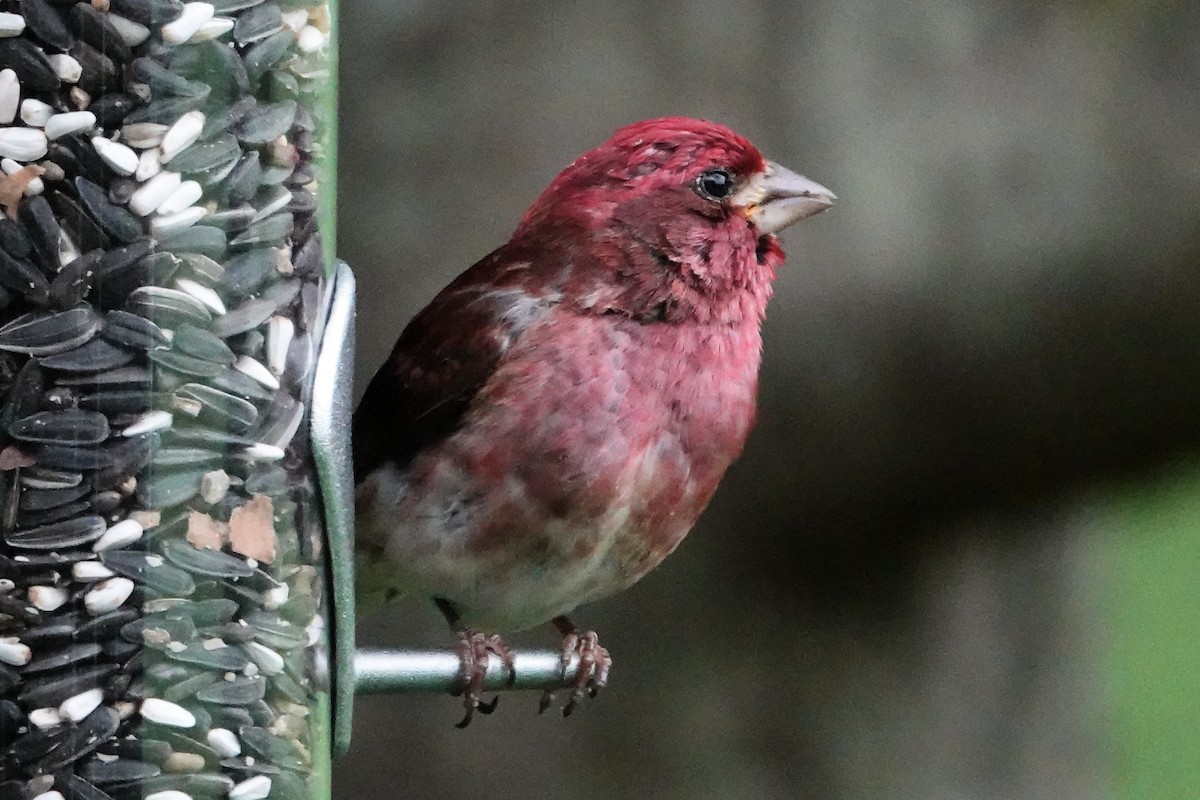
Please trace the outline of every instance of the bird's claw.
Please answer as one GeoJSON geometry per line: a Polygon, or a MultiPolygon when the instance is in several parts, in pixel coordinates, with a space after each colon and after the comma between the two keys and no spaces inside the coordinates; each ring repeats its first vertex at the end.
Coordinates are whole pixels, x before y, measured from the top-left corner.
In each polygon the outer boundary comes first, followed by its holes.
{"type": "MultiPolygon", "coordinates": [[[[573,657],[579,656],[573,679],[570,683],[572,691],[561,712],[564,717],[569,716],[584,697],[596,697],[599,691],[607,685],[612,660],[608,650],[599,644],[597,634],[593,631],[579,632],[564,618],[555,619],[555,624],[563,635],[563,641],[560,662],[564,680],[573,657]]],[[[553,690],[545,690],[539,704],[539,714],[545,712],[553,702],[554,694],[553,690]]]]}
{"type": "Polygon", "coordinates": [[[490,652],[496,654],[503,662],[508,674],[508,685],[512,685],[516,678],[513,652],[499,635],[470,630],[463,630],[458,633],[458,652],[460,664],[455,686],[450,693],[455,696],[462,695],[466,715],[455,727],[462,729],[470,724],[475,711],[486,715],[495,712],[499,699],[498,695],[488,702],[481,701],[482,689],[487,672],[490,652]]]}

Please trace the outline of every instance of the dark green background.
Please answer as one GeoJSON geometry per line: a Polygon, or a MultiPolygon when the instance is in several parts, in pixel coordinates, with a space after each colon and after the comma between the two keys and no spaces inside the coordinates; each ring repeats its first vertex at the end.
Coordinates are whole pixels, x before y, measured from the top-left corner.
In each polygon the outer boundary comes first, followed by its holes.
{"type": "MultiPolygon", "coordinates": [[[[617,659],[610,691],[569,720],[535,716],[535,696],[504,697],[498,714],[456,732],[457,703],[437,696],[360,701],[353,750],[335,772],[338,797],[731,798],[1062,798],[1188,796],[1200,754],[1195,728],[1200,627],[1196,618],[1200,478],[1189,460],[1200,442],[1200,304],[1198,204],[1200,197],[1200,5],[1162,2],[693,2],[581,4],[356,0],[342,5],[340,253],[358,272],[360,384],[377,367],[406,321],[449,279],[507,238],[523,210],[560,168],[620,125],[644,117],[681,113],[721,120],[752,138],[768,156],[827,185],[842,198],[835,209],[784,234],[789,257],[768,316],[759,428],[696,531],[660,570],[625,595],[577,612],[578,622],[596,628],[617,659]]],[[[450,641],[432,608],[406,602],[363,625],[367,642],[448,646],[450,641]]],[[[517,641],[547,647],[555,639],[548,629],[517,641]]]]}

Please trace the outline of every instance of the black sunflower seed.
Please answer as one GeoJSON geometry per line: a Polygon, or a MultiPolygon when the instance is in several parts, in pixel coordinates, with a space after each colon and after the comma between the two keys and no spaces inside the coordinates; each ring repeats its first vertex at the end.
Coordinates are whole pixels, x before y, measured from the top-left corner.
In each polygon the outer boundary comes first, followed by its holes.
{"type": "Polygon", "coordinates": [[[228,250],[228,240],[224,231],[212,226],[198,224],[165,236],[160,237],[159,245],[161,249],[179,252],[198,253],[217,260],[224,260],[228,250]]]}
{"type": "Polygon", "coordinates": [[[239,649],[229,646],[217,647],[210,649],[199,643],[192,643],[187,645],[182,649],[169,649],[164,653],[167,657],[180,662],[197,665],[209,669],[238,672],[244,669],[250,662],[249,658],[239,649]]]}
{"type": "MultiPolygon", "coordinates": [[[[59,252],[59,244],[61,229],[55,217],[53,210],[46,198],[39,195],[25,199],[18,207],[18,221],[23,225],[32,245],[34,256],[42,270],[49,276],[54,275],[60,267],[59,252]]],[[[0,47],[8,40],[1,40],[0,47]]]]}
{"type": "Polygon", "coordinates": [[[43,366],[61,371],[79,373],[91,373],[110,370],[129,364],[134,358],[134,353],[128,349],[120,347],[100,337],[95,337],[86,343],[70,351],[42,358],[43,366]]]}
{"type": "Polygon", "coordinates": [[[88,110],[95,114],[99,126],[106,130],[110,130],[120,127],[128,114],[136,105],[135,101],[127,95],[119,93],[109,93],[101,96],[88,106],[88,110]]]}
{"type": "Polygon", "coordinates": [[[0,39],[0,68],[9,68],[14,70],[23,88],[27,91],[53,91],[59,88],[60,82],[57,74],[52,65],[39,48],[27,39],[19,37],[0,39]]]}
{"type": "Polygon", "coordinates": [[[28,676],[36,673],[59,669],[68,665],[96,660],[101,651],[100,645],[91,643],[85,643],[71,646],[49,652],[38,656],[23,668],[23,673],[28,676]]]}
{"type": "MultiPolygon", "coordinates": [[[[104,338],[124,346],[140,350],[148,350],[169,345],[170,341],[160,327],[151,320],[133,313],[121,310],[113,310],[105,313],[104,324],[100,333],[104,338]]],[[[149,372],[143,370],[141,374],[145,376],[145,383],[149,384],[150,376],[149,372]]]]}
{"type": "MultiPolygon", "coordinates": [[[[119,88],[120,82],[119,71],[113,59],[86,42],[78,41],[67,52],[81,64],[81,76],[77,84],[92,96],[97,97],[119,88]]],[[[94,104],[86,109],[95,114],[94,104]]],[[[115,127],[115,125],[105,125],[101,122],[103,127],[115,127]]],[[[97,115],[98,123],[101,118],[97,115]]]]}
{"type": "Polygon", "coordinates": [[[254,569],[245,560],[218,550],[206,549],[198,549],[185,542],[171,541],[164,543],[162,549],[165,556],[175,565],[192,573],[197,574],[225,578],[247,577],[254,574],[254,569]]]}
{"type": "Polygon", "coordinates": [[[295,34],[289,29],[285,28],[255,43],[243,53],[242,58],[251,86],[255,86],[266,73],[270,69],[280,62],[291,48],[295,41],[295,34]]]}
{"type": "Polygon", "coordinates": [[[33,312],[20,316],[0,328],[0,349],[37,356],[45,356],[70,350],[89,340],[100,328],[100,318],[89,308],[81,306],[70,310],[59,312],[33,312]]]}
{"type": "Polygon", "coordinates": [[[108,19],[106,14],[96,9],[88,3],[79,2],[72,6],[70,13],[70,21],[79,38],[95,47],[117,63],[124,64],[130,60],[131,52],[129,47],[116,29],[108,19]]]}
{"type": "Polygon", "coordinates": [[[35,708],[59,705],[68,698],[98,686],[118,669],[115,665],[102,663],[70,670],[62,676],[48,676],[26,681],[24,688],[17,697],[18,702],[27,708],[35,708]]]}
{"type": "Polygon", "coordinates": [[[18,7],[28,29],[43,42],[54,50],[65,51],[69,49],[76,39],[58,13],[46,0],[20,0],[18,7]]]}
{"type": "Polygon", "coordinates": [[[266,680],[260,676],[238,676],[230,680],[224,680],[218,681],[202,689],[196,693],[197,699],[203,702],[224,705],[244,706],[265,698],[266,680]]]}
{"type": "Polygon", "coordinates": [[[100,561],[111,570],[136,582],[175,597],[182,597],[192,594],[195,588],[192,578],[185,572],[166,563],[163,557],[136,551],[120,550],[111,550],[100,553],[100,561]]]}
{"type": "Polygon", "coordinates": [[[110,0],[110,7],[117,13],[145,26],[152,27],[157,27],[177,19],[183,12],[183,0],[110,0]]]}
{"type": "Polygon", "coordinates": [[[121,759],[109,760],[92,759],[80,766],[78,774],[86,780],[101,787],[108,785],[134,781],[139,782],[158,776],[161,772],[161,768],[154,764],[133,759],[121,759]]]}
{"type": "Polygon", "coordinates": [[[102,250],[93,250],[73,260],[63,267],[49,284],[49,298],[51,303],[60,309],[69,309],[79,304],[91,291],[93,278],[104,254],[102,250]]]}
{"type": "MultiPolygon", "coordinates": [[[[182,324],[190,323],[201,327],[208,326],[212,321],[212,313],[199,301],[182,291],[152,286],[143,286],[133,291],[126,300],[125,307],[130,312],[145,317],[166,328],[173,329],[182,324]]],[[[0,349],[3,345],[3,329],[0,327],[0,349]]]]}
{"type": "Polygon", "coordinates": [[[37,511],[55,507],[81,499],[91,491],[88,486],[80,485],[75,487],[56,489],[27,489],[22,491],[19,503],[20,510],[37,511]]]}
{"type": "Polygon", "coordinates": [[[224,134],[211,139],[198,141],[175,156],[169,163],[170,169],[190,175],[204,173],[224,167],[237,160],[241,154],[241,149],[236,138],[229,134],[224,134]]]}
{"type": "Polygon", "coordinates": [[[112,800],[110,796],[85,779],[71,772],[60,772],[55,777],[55,786],[64,796],[68,800],[112,800]]]}
{"type": "Polygon", "coordinates": [[[43,550],[56,550],[88,544],[101,536],[106,528],[103,518],[96,516],[82,516],[74,519],[19,531],[12,531],[4,539],[10,546],[22,549],[43,550]]]}
{"type": "Polygon", "coordinates": [[[107,234],[76,200],[62,192],[56,190],[48,193],[49,200],[58,217],[59,223],[68,236],[85,251],[107,249],[111,243],[107,234]]]}
{"type": "Polygon", "coordinates": [[[156,123],[169,125],[185,113],[202,108],[211,90],[209,85],[193,80],[191,89],[187,94],[168,95],[152,101],[146,105],[136,108],[125,116],[124,124],[141,123],[156,123]]]}
{"type": "Polygon", "coordinates": [[[207,330],[190,324],[185,324],[177,327],[172,342],[172,348],[182,353],[211,362],[225,366],[232,365],[235,360],[235,356],[226,343],[219,337],[207,330]]]}
{"type": "Polygon", "coordinates": [[[143,233],[141,221],[128,210],[110,202],[105,191],[95,184],[82,177],[77,177],[74,182],[81,201],[94,220],[117,241],[127,244],[135,242],[143,233]]]}

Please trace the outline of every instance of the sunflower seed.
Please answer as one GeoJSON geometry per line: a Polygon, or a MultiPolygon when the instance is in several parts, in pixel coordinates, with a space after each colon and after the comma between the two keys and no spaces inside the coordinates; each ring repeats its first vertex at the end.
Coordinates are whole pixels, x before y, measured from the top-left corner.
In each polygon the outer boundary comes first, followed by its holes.
{"type": "Polygon", "coordinates": [[[8,38],[18,35],[24,31],[26,25],[24,17],[19,14],[7,12],[0,12],[0,38],[8,38]]]}
{"type": "Polygon", "coordinates": [[[21,419],[9,426],[9,432],[13,437],[22,441],[38,443],[71,443],[78,444],[99,443],[108,438],[109,432],[108,420],[102,414],[74,409],[62,409],[64,410],[40,412],[21,419]]]}
{"type": "Polygon", "coordinates": [[[134,583],[129,579],[122,577],[115,577],[100,582],[84,595],[84,603],[88,612],[94,616],[98,616],[116,609],[130,597],[134,588],[134,583]]]}
{"type": "Polygon", "coordinates": [[[212,19],[215,9],[211,4],[202,2],[189,2],[184,5],[182,14],[175,20],[163,26],[160,32],[164,42],[173,45],[177,45],[187,41],[207,23],[212,19]]]}
{"type": "Polygon", "coordinates": [[[168,129],[160,146],[160,159],[163,164],[168,163],[177,155],[197,141],[204,127],[205,121],[205,115],[199,111],[190,111],[177,119],[168,129]]]}
{"type": "Polygon", "coordinates": [[[154,212],[182,183],[182,178],[178,172],[162,171],[154,175],[133,194],[129,201],[129,209],[140,216],[146,216],[154,212]]]}
{"type": "Polygon", "coordinates": [[[38,128],[25,128],[5,127],[0,129],[0,156],[11,158],[20,162],[27,162],[34,161],[43,157],[47,154],[47,134],[38,128]]]}

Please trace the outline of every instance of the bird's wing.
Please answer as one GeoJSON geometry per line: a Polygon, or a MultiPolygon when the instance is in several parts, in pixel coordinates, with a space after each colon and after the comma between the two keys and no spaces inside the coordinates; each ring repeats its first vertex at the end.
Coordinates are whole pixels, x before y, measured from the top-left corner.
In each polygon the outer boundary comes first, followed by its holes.
{"type": "Polygon", "coordinates": [[[503,356],[522,331],[559,301],[553,290],[532,290],[523,285],[529,264],[508,258],[503,247],[479,262],[456,279],[408,324],[388,359],[373,378],[353,417],[353,457],[356,482],[384,462],[393,461],[402,469],[423,449],[441,440],[456,430],[476,394],[487,383],[503,356]]]}

